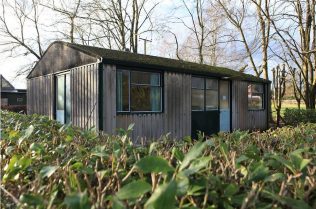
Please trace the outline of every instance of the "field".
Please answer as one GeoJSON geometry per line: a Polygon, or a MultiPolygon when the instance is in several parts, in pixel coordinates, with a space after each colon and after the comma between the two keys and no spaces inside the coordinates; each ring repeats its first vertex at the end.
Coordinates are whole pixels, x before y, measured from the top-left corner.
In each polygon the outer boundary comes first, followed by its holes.
{"type": "Polygon", "coordinates": [[[128,208],[168,209],[175,208],[222,208],[226,209],[239,208],[279,208],[312,209],[316,208],[316,124],[302,124],[296,127],[285,127],[260,133],[251,133],[236,131],[230,134],[221,134],[205,139],[201,135],[198,140],[192,140],[188,137],[181,141],[174,141],[165,136],[155,142],[144,145],[133,144],[128,136],[132,126],[127,130],[119,130],[120,136],[109,136],[96,133],[92,130],[84,131],[68,126],[62,126],[42,116],[35,115],[29,116],[6,112],[1,112],[1,208],[73,208],[88,209],[115,208],[119,209],[128,208]]]}

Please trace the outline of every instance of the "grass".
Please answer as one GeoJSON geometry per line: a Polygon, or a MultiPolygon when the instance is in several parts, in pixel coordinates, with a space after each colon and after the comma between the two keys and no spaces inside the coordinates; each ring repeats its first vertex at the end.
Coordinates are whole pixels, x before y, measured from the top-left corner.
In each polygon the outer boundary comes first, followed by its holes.
{"type": "MultiPolygon", "coordinates": [[[[292,100],[284,100],[282,104],[281,113],[282,118],[284,115],[285,109],[298,109],[298,108],[297,104],[295,100],[294,101],[292,100]]],[[[272,115],[273,118],[276,122],[276,111],[273,104],[273,101],[271,105],[272,115]]],[[[301,109],[305,109],[305,105],[303,102],[301,105],[301,109]]]]}

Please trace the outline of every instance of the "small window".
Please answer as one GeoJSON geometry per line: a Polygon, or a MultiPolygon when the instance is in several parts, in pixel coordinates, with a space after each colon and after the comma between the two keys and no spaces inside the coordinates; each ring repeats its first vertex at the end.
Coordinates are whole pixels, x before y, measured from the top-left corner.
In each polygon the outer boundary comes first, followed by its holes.
{"type": "Polygon", "coordinates": [[[203,111],[218,110],[218,80],[199,77],[192,77],[192,81],[191,79],[192,85],[192,98],[191,96],[192,102],[192,111],[203,111]]]}
{"type": "Polygon", "coordinates": [[[218,80],[212,79],[206,79],[206,110],[217,110],[218,108],[218,80]]]}
{"type": "Polygon", "coordinates": [[[117,112],[162,112],[162,92],[161,77],[160,73],[142,72],[138,71],[118,70],[117,73],[117,112]]]}
{"type": "Polygon", "coordinates": [[[8,98],[1,98],[1,106],[7,106],[8,104],[8,98]]]}
{"type": "Polygon", "coordinates": [[[264,88],[263,84],[255,84],[251,83],[253,84],[248,84],[248,109],[251,110],[260,110],[264,109],[264,88]]]}
{"type": "Polygon", "coordinates": [[[23,102],[23,98],[17,98],[17,102],[23,102]]]}

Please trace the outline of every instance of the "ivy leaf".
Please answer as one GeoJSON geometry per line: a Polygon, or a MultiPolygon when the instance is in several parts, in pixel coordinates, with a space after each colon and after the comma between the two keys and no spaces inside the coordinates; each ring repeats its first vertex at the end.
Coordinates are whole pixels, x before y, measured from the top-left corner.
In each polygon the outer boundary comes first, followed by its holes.
{"type": "Polygon", "coordinates": [[[166,160],[160,157],[154,156],[146,156],[138,161],[135,165],[135,167],[140,169],[144,174],[149,173],[161,173],[159,172],[165,173],[165,174],[169,172],[174,171],[174,168],[170,166],[166,160]]]}
{"type": "Polygon", "coordinates": [[[129,199],[133,199],[137,198],[150,191],[151,189],[151,185],[146,182],[142,180],[138,180],[130,183],[124,186],[117,192],[116,196],[121,200],[129,199]]]}

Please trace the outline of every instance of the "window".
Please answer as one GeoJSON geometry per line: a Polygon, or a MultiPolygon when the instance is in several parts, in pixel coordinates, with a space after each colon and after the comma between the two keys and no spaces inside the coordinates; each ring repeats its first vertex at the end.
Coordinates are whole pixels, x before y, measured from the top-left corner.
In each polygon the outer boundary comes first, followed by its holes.
{"type": "Polygon", "coordinates": [[[218,80],[199,77],[192,77],[192,111],[202,111],[217,110],[218,108],[218,80]]]}
{"type": "Polygon", "coordinates": [[[117,112],[162,112],[162,92],[161,77],[160,73],[155,73],[135,71],[123,70],[117,70],[117,112]]]}
{"type": "Polygon", "coordinates": [[[1,98],[1,106],[7,106],[8,104],[8,98],[1,98]]]}
{"type": "Polygon", "coordinates": [[[248,109],[251,110],[260,110],[264,109],[264,86],[261,84],[255,84],[251,83],[253,84],[248,84],[248,109]]]}
{"type": "Polygon", "coordinates": [[[70,88],[70,74],[68,73],[66,74],[56,76],[56,88],[55,86],[56,94],[56,120],[63,124],[68,123],[70,123],[71,119],[71,107],[70,88]]]}

